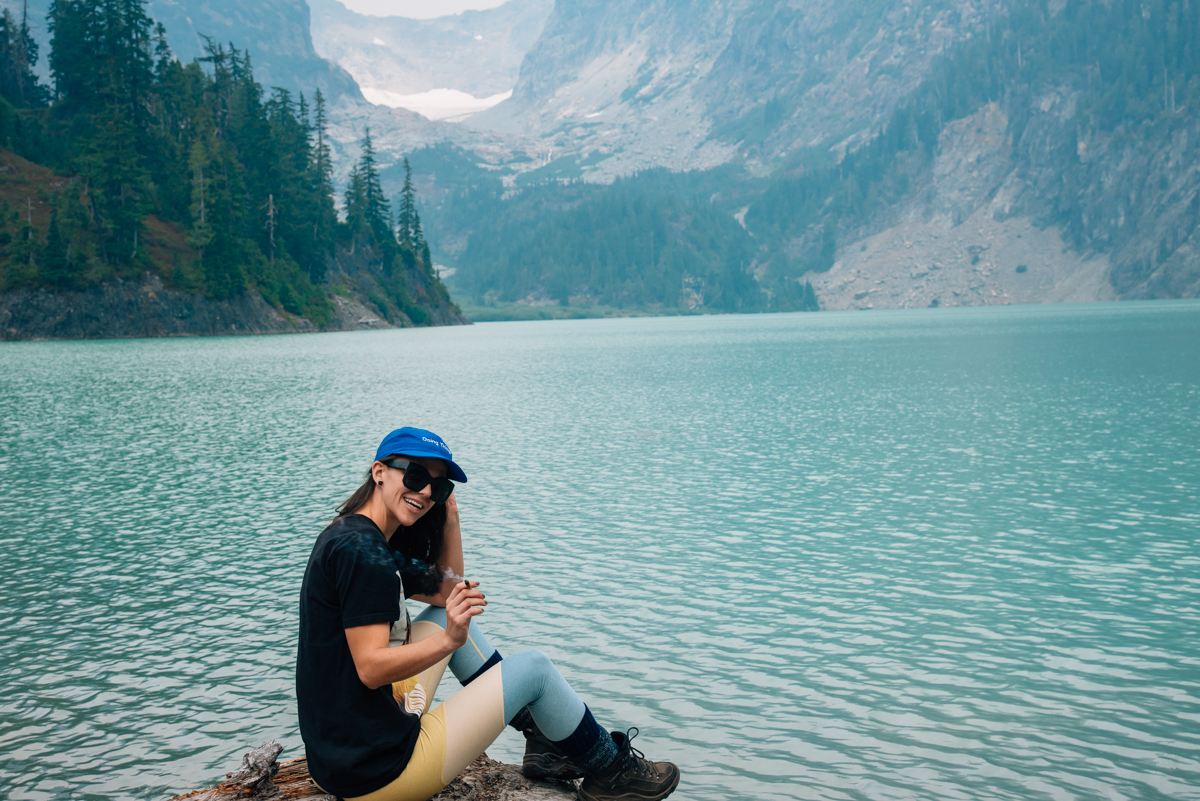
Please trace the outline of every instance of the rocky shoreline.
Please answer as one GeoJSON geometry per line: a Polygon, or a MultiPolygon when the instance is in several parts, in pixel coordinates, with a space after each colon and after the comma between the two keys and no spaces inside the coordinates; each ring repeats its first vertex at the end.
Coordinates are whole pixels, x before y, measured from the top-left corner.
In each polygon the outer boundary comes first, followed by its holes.
{"type": "MultiPolygon", "coordinates": [[[[305,757],[279,763],[277,759],[283,747],[274,739],[244,754],[241,768],[226,775],[227,781],[212,787],[197,790],[174,797],[171,801],[281,801],[285,799],[311,801],[336,801],[335,797],[324,792],[309,776],[305,757]]],[[[430,801],[570,801],[577,797],[575,784],[529,780],[522,775],[519,767],[498,762],[483,754],[430,801]]]]}
{"type": "MultiPolygon", "coordinates": [[[[19,289],[0,293],[0,341],[57,340],[274,334],[357,330],[397,327],[355,299],[333,294],[334,313],[328,325],[320,330],[306,319],[280,311],[269,305],[257,292],[250,291],[229,300],[212,300],[201,295],[167,288],[157,275],[146,274],[140,282],[113,282],[80,291],[55,293],[44,289],[19,289]]],[[[433,315],[433,324],[466,324],[465,318],[441,319],[447,315],[433,315]]],[[[413,324],[403,317],[400,328],[413,324]]]]}

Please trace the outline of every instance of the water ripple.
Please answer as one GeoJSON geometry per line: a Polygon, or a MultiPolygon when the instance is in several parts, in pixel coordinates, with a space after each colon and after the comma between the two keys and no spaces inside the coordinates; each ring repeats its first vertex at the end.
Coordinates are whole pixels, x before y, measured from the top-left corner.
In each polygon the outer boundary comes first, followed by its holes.
{"type": "MultiPolygon", "coordinates": [[[[1200,799],[1200,456],[1200,307],[1194,302],[920,312],[554,322],[290,337],[0,345],[0,540],[6,560],[0,590],[0,785],[15,799],[158,798],[217,780],[246,747],[276,736],[299,755],[293,687],[297,591],[310,544],[334,506],[357,484],[381,433],[400,423],[425,425],[445,435],[473,479],[461,491],[470,573],[490,591],[486,627],[503,650],[544,647],[605,723],[641,726],[648,754],[682,764],[681,799],[1200,799]]],[[[491,753],[519,759],[520,738],[508,732],[491,753]]]]}

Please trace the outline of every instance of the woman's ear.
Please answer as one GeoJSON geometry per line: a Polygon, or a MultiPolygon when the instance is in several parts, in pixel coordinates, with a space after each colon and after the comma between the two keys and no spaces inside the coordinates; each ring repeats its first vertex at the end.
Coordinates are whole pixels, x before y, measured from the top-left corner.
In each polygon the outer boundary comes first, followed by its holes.
{"type": "Polygon", "coordinates": [[[383,475],[387,468],[382,462],[377,461],[373,463],[371,470],[371,476],[377,486],[382,486],[382,481],[383,475]]]}

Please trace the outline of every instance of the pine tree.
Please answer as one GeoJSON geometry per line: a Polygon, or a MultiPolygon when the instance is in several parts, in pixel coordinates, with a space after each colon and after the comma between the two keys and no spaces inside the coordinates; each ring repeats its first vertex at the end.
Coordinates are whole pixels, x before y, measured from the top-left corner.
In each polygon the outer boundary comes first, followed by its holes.
{"type": "Polygon", "coordinates": [[[142,217],[151,210],[145,154],[152,150],[149,139],[151,97],[154,81],[152,21],[145,12],[144,0],[54,0],[49,19],[52,37],[50,62],[57,93],[66,110],[82,113],[87,124],[75,128],[84,133],[77,149],[77,166],[86,177],[98,217],[97,222],[105,258],[123,262],[134,258],[142,217]]]}
{"type": "Polygon", "coordinates": [[[398,238],[401,243],[415,249],[415,231],[419,230],[419,220],[417,216],[415,200],[415,192],[412,182],[412,175],[411,166],[406,156],[403,161],[405,178],[400,197],[397,231],[398,238]]]}
{"type": "Polygon", "coordinates": [[[71,266],[68,260],[67,246],[60,232],[57,202],[51,205],[49,226],[41,260],[43,280],[52,286],[57,291],[68,288],[72,273],[71,266]]]}
{"type": "Polygon", "coordinates": [[[809,311],[819,311],[820,307],[814,290],[810,282],[806,280],[804,285],[802,310],[809,311]]]}
{"type": "Polygon", "coordinates": [[[166,28],[160,23],[155,23],[154,30],[154,52],[155,66],[154,70],[155,84],[159,87],[168,80],[171,69],[177,62],[175,60],[166,38],[166,28]]]}
{"type": "Polygon", "coordinates": [[[56,99],[75,106],[87,104],[96,94],[100,40],[100,5],[83,0],[52,0],[47,20],[51,41],[49,61],[56,99]]]}
{"type": "MultiPolygon", "coordinates": [[[[316,199],[316,206],[311,220],[313,251],[323,257],[333,252],[337,215],[333,200],[334,195],[332,157],[327,135],[328,123],[323,95],[318,88],[314,95],[314,116],[311,135],[315,138],[312,149],[308,179],[309,186],[316,199]]],[[[322,281],[325,271],[325,258],[319,258],[309,265],[310,278],[314,282],[322,281]]]]}
{"type": "Polygon", "coordinates": [[[408,244],[418,251],[424,242],[423,232],[419,214],[414,202],[412,213],[412,220],[411,227],[408,238],[408,244]]]}
{"type": "Polygon", "coordinates": [[[345,197],[347,212],[347,221],[354,236],[370,235],[375,244],[386,250],[395,246],[395,239],[391,231],[389,203],[381,187],[377,163],[369,128],[367,128],[360,143],[362,150],[360,157],[351,174],[345,197]]]}
{"type": "Polygon", "coordinates": [[[28,23],[28,8],[26,2],[19,24],[7,8],[0,15],[0,94],[17,108],[30,108],[43,107],[48,103],[49,95],[47,88],[41,85],[33,71],[38,59],[38,46],[31,33],[28,23]]]}
{"type": "Polygon", "coordinates": [[[209,223],[208,206],[212,202],[211,193],[209,188],[212,181],[212,168],[206,143],[203,138],[197,138],[192,145],[189,161],[192,189],[191,194],[192,202],[189,209],[192,219],[192,225],[186,236],[188,245],[200,251],[202,260],[206,248],[213,239],[214,233],[209,223]]]}
{"type": "Polygon", "coordinates": [[[332,198],[333,190],[331,149],[327,137],[328,122],[326,114],[324,97],[319,89],[314,94],[314,118],[313,133],[316,138],[312,168],[312,176],[313,184],[318,193],[332,198]]]}
{"type": "Polygon", "coordinates": [[[364,182],[358,164],[352,167],[347,179],[346,189],[344,193],[344,204],[346,212],[346,223],[352,238],[357,238],[369,232],[370,228],[366,215],[367,205],[365,198],[364,182]]]}

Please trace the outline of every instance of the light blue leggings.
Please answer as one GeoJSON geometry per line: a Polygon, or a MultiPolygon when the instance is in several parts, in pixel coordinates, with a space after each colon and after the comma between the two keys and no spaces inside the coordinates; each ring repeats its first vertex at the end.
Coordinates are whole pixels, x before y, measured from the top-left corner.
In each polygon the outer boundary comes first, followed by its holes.
{"type": "MultiPolygon", "coordinates": [[[[565,740],[574,733],[585,715],[585,705],[572,689],[547,655],[538,649],[529,649],[503,658],[502,682],[505,723],[512,723],[514,717],[527,708],[543,734],[552,741],[565,740]]],[[[468,641],[452,655],[448,666],[456,678],[465,686],[502,659],[473,618],[468,629],[468,641]]],[[[427,621],[446,629],[446,613],[444,608],[431,606],[420,613],[412,622],[427,621]]]]}
{"type": "MultiPolygon", "coordinates": [[[[613,738],[603,730],[543,651],[529,649],[503,660],[473,620],[465,644],[446,658],[416,676],[392,684],[392,696],[409,713],[421,715],[420,729],[412,755],[402,773],[381,789],[348,801],[426,801],[449,783],[499,735],[507,723],[532,734],[534,725],[553,742],[553,749],[568,758],[575,771],[587,777],[605,769],[618,757],[618,748],[613,738]],[[432,699],[446,666],[465,687],[432,709],[432,699]]],[[[410,632],[414,642],[446,629],[445,609],[430,606],[412,621],[410,632]]]]}

